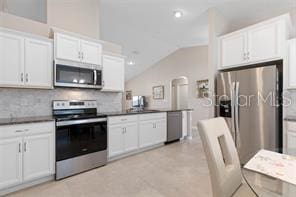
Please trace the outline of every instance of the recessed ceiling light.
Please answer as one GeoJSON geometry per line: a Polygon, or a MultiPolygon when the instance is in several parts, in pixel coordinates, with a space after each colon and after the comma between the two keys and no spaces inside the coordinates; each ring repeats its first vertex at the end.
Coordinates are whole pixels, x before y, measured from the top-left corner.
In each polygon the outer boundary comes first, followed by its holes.
{"type": "Polygon", "coordinates": [[[183,16],[183,12],[181,11],[174,11],[174,14],[175,18],[181,18],[183,16]]]}
{"type": "Polygon", "coordinates": [[[131,66],[131,65],[135,65],[135,62],[133,61],[128,61],[127,64],[131,66]]]}

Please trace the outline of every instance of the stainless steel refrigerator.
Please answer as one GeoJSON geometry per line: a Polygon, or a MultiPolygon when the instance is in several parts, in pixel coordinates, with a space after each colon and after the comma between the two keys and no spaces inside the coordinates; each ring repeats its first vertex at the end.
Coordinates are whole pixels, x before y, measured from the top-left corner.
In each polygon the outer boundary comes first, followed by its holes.
{"type": "Polygon", "coordinates": [[[281,102],[280,97],[282,84],[278,66],[274,65],[275,66],[269,66],[226,72],[222,72],[218,74],[216,82],[217,100],[217,116],[225,117],[232,134],[234,140],[238,151],[241,163],[244,164],[249,160],[261,149],[265,149],[279,152],[281,149],[281,125],[280,121],[281,117],[281,102]]]}

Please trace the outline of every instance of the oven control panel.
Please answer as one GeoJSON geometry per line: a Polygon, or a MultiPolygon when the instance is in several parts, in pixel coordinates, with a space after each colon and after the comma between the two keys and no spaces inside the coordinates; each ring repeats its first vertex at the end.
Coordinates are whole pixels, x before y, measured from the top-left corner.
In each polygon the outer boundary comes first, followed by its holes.
{"type": "Polygon", "coordinates": [[[82,109],[93,108],[97,108],[97,101],[93,100],[87,100],[81,101],[74,100],[70,101],[53,101],[53,108],[54,110],[67,109],[82,109]]]}

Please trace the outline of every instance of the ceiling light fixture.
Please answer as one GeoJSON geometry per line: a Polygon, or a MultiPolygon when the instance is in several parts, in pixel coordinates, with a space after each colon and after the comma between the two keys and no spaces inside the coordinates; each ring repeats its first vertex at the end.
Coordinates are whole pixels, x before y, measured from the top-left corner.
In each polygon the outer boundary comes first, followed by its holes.
{"type": "Polygon", "coordinates": [[[134,61],[133,61],[128,61],[127,64],[131,66],[136,64],[135,63],[134,61]]]}
{"type": "Polygon", "coordinates": [[[174,11],[174,14],[175,18],[181,18],[183,16],[183,12],[181,11],[174,11]]]}

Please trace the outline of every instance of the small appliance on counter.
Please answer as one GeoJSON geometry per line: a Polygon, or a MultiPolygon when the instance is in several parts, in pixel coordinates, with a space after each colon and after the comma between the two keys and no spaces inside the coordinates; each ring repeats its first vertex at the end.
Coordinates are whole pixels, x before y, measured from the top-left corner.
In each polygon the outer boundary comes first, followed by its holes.
{"type": "Polygon", "coordinates": [[[146,100],[145,101],[145,96],[133,96],[132,101],[132,109],[143,109],[145,108],[145,104],[146,100]]]}
{"type": "Polygon", "coordinates": [[[104,165],[107,163],[107,116],[102,114],[97,114],[97,105],[96,101],[93,100],[89,101],[53,101],[53,114],[56,120],[56,180],[58,180],[66,177],[104,165]]]}

